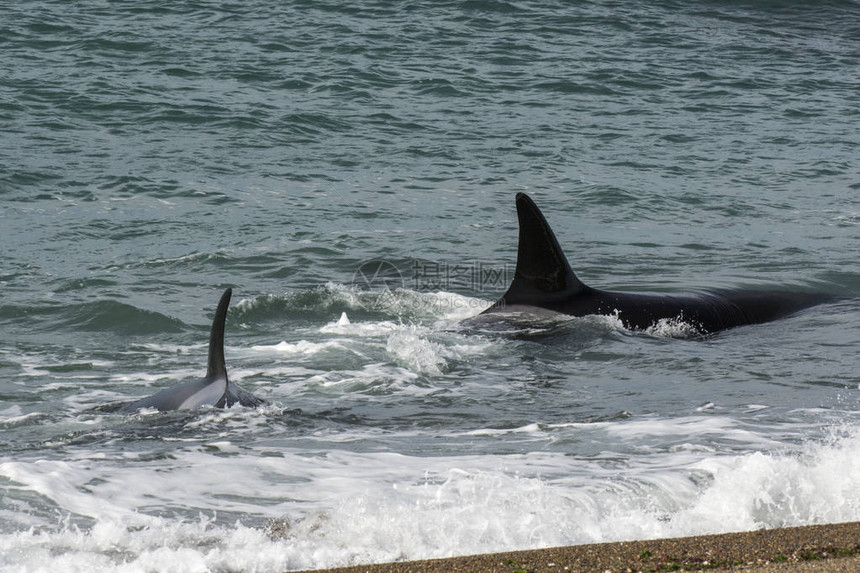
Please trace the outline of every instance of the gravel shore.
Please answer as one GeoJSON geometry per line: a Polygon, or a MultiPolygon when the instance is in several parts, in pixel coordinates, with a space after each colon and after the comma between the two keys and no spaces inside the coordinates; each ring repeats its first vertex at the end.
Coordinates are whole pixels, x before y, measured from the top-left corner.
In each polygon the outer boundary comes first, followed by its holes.
{"type": "Polygon", "coordinates": [[[368,565],[329,569],[329,573],[541,573],[582,572],[611,573],[678,571],[749,571],[758,573],[811,572],[860,572],[860,522],[810,526],[672,539],[595,544],[387,564],[368,565]]]}

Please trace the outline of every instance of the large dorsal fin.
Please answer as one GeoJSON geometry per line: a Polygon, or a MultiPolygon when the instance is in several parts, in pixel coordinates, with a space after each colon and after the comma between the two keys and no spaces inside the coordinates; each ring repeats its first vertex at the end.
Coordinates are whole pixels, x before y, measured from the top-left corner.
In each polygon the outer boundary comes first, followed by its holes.
{"type": "Polygon", "coordinates": [[[575,276],[552,230],[541,212],[529,196],[523,193],[517,193],[516,202],[519,225],[519,238],[517,264],[513,280],[508,290],[498,304],[503,305],[521,304],[538,306],[591,290],[575,276]]]}
{"type": "Polygon", "coordinates": [[[224,339],[226,316],[232,294],[232,289],[228,287],[223,294],[218,304],[212,326],[209,345],[208,367],[207,371],[206,378],[227,378],[227,374],[224,351],[224,339]]]}

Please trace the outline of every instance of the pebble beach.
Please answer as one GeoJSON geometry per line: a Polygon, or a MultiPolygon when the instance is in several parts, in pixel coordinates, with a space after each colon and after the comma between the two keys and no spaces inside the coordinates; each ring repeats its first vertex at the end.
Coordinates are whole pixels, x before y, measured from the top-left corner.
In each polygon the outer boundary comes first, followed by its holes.
{"type": "Polygon", "coordinates": [[[739,570],[766,573],[809,571],[832,573],[860,571],[860,522],[832,524],[680,538],[584,545],[388,564],[368,565],[329,569],[327,573],[434,573],[438,572],[501,573],[610,572],[614,573],[676,571],[730,571],[739,570]]]}

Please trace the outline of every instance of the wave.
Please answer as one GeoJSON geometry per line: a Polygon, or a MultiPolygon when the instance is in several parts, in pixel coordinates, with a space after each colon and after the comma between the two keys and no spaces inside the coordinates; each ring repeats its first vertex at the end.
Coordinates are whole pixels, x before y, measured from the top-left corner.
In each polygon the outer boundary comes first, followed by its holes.
{"type": "Polygon", "coordinates": [[[183,332],[187,327],[181,321],[158,312],[140,308],[124,303],[112,300],[105,300],[94,302],[77,304],[35,305],[26,306],[18,305],[8,305],[0,306],[0,319],[27,326],[29,331],[102,332],[127,335],[142,335],[183,332]]]}
{"type": "Polygon", "coordinates": [[[356,286],[328,283],[323,286],[289,292],[281,295],[266,295],[251,299],[245,299],[236,305],[235,311],[239,320],[252,322],[267,320],[277,317],[329,318],[348,311],[350,316],[365,319],[394,319],[400,321],[427,321],[454,322],[475,315],[489,306],[491,301],[445,292],[425,293],[403,288],[388,290],[364,290],[356,286]]]}
{"type": "Polygon", "coordinates": [[[180,568],[192,563],[202,569],[230,568],[263,571],[294,570],[564,545],[680,536],[859,520],[860,441],[855,428],[831,441],[808,443],[793,450],[726,455],[700,450],[625,459],[608,453],[588,460],[541,452],[507,456],[447,456],[418,458],[389,453],[283,451],[279,457],[248,457],[227,442],[212,440],[210,452],[177,452],[168,469],[157,459],[130,465],[101,462],[101,479],[92,481],[89,457],[40,463],[2,460],[0,475],[21,487],[15,495],[22,504],[40,503],[22,494],[35,491],[60,509],[89,518],[54,522],[45,511],[11,514],[19,527],[23,519],[39,526],[0,533],[0,563],[6,567],[57,568],[74,564],[94,571],[132,569],[158,560],[160,568],[180,568]],[[177,487],[177,483],[194,483],[196,488],[177,487]]]}

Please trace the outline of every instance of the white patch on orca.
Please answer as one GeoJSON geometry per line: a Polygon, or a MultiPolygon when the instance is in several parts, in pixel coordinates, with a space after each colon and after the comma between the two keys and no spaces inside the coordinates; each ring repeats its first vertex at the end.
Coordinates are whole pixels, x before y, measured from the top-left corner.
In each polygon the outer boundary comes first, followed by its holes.
{"type": "Polygon", "coordinates": [[[226,392],[227,388],[227,378],[221,378],[205,385],[201,389],[190,396],[177,407],[178,410],[192,409],[205,405],[212,405],[217,403],[226,392]]]}

